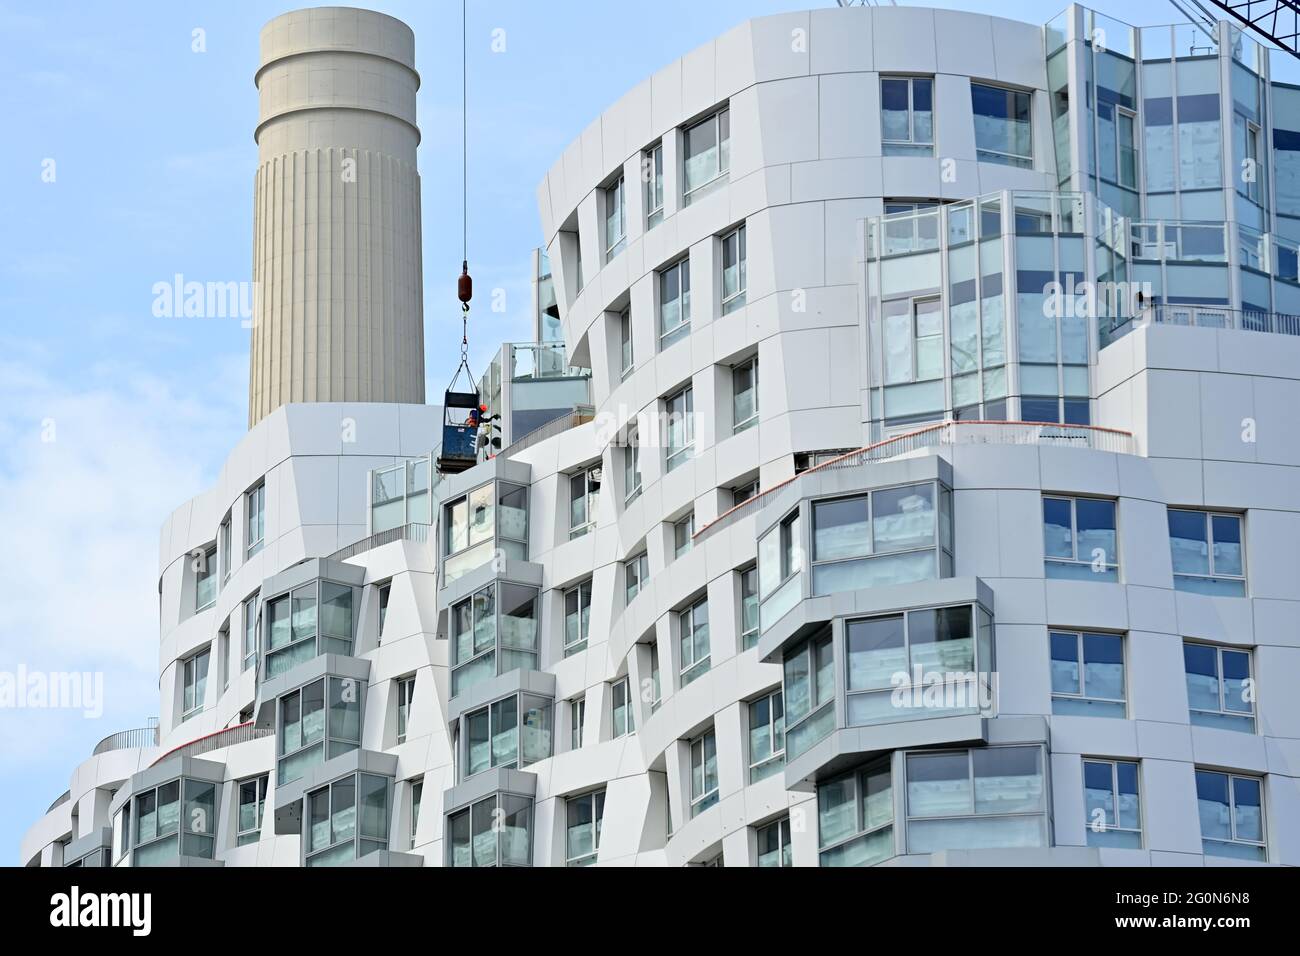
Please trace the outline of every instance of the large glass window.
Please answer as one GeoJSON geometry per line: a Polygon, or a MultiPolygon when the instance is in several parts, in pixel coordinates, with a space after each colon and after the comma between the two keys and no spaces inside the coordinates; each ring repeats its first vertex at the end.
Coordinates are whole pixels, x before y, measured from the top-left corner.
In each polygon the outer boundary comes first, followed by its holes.
{"type": "Polygon", "coordinates": [[[757,855],[757,866],[762,867],[792,867],[790,828],[790,822],[787,816],[756,829],[757,855]]]}
{"type": "Polygon", "coordinates": [[[939,550],[944,552],[944,566],[951,546],[949,492],[931,482],[880,490],[864,495],[813,502],[813,594],[822,594],[940,577],[939,550]]]}
{"type": "Polygon", "coordinates": [[[971,87],[977,157],[980,161],[1030,168],[1033,163],[1031,113],[1031,93],[972,82],[971,87]]]}
{"type": "Polygon", "coordinates": [[[665,348],[687,335],[690,329],[691,309],[690,263],[688,256],[659,272],[660,348],[665,348]]]}
{"type": "Polygon", "coordinates": [[[627,735],[635,730],[635,724],[630,687],[630,678],[625,676],[611,685],[611,717],[612,735],[614,739],[627,735]]]}
{"type": "Polygon", "coordinates": [[[1138,848],[1142,847],[1142,833],[1139,786],[1139,764],[1131,761],[1101,760],[1086,758],[1083,762],[1085,821],[1088,846],[1138,848]]]}
{"type": "Polygon", "coordinates": [[[538,652],[537,607],[538,589],[503,581],[490,585],[452,606],[450,618],[452,637],[452,697],[463,693],[483,680],[518,669],[536,669],[538,652]]]}
{"type": "Polygon", "coordinates": [[[685,129],[683,133],[685,187],[684,203],[689,206],[696,191],[712,183],[729,171],[730,138],[729,110],[724,108],[711,116],[685,129]]]}
{"type": "Polygon", "coordinates": [[[663,148],[660,142],[646,149],[642,158],[642,173],[646,191],[645,203],[648,229],[662,221],[664,209],[664,179],[663,148]]]}
{"type": "Polygon", "coordinates": [[[569,476],[570,526],[570,540],[584,535],[594,528],[597,512],[598,498],[602,482],[603,468],[598,464],[569,476]]]}
{"type": "Polygon", "coordinates": [[[749,703],[748,707],[749,747],[749,782],[755,783],[779,771],[784,764],[785,743],[783,697],[781,691],[777,690],[749,703]]]}
{"type": "Polygon", "coordinates": [[[947,849],[1046,846],[1045,781],[1041,746],[994,747],[947,753],[910,753],[906,755],[908,828],[907,845],[908,853],[926,853],[947,849]]]}
{"type": "Polygon", "coordinates": [[[1124,718],[1126,714],[1126,689],[1123,638],[1115,634],[1051,630],[1050,635],[1050,662],[1052,693],[1052,713],[1060,715],[1108,717],[1124,718]]]}
{"type": "Polygon", "coordinates": [[[1235,515],[1169,508],[1168,515],[1171,555],[1175,588],[1196,593],[1229,596],[1246,596],[1241,515],[1235,515]]]}
{"type": "Polygon", "coordinates": [[[133,865],[141,867],[176,866],[179,856],[212,859],[214,854],[216,826],[215,804],[216,783],[189,778],[179,778],[138,793],[132,798],[134,824],[124,826],[124,841],[133,832],[133,865]]]}
{"type": "Polygon", "coordinates": [[[881,305],[886,385],[937,380],[943,378],[943,329],[942,302],[938,297],[897,299],[885,302],[881,305]]]}
{"type": "Polygon", "coordinates": [[[183,661],[182,669],[182,721],[203,710],[206,698],[206,687],[210,657],[210,650],[206,649],[183,661]]]}
{"type": "Polygon", "coordinates": [[[269,775],[263,774],[256,777],[240,781],[238,786],[237,831],[237,846],[259,841],[264,814],[269,775]]]}
{"type": "Polygon", "coordinates": [[[371,474],[371,533],[377,533],[410,524],[428,524],[430,520],[430,485],[431,477],[429,456],[398,463],[389,467],[374,470],[371,474]]]}
{"type": "Polygon", "coordinates": [[[732,372],[733,394],[733,432],[739,432],[757,424],[759,411],[758,400],[758,359],[755,357],[733,368],[732,372]]]}
{"type": "Polygon", "coordinates": [[[933,78],[913,77],[893,77],[881,76],[882,143],[884,155],[932,155],[934,147],[933,114],[933,78]]]}
{"type": "Polygon", "coordinates": [[[247,556],[250,557],[260,551],[264,545],[265,529],[265,514],[266,492],[265,483],[260,483],[245,494],[247,556]]]}
{"type": "Polygon", "coordinates": [[[1251,653],[1247,650],[1187,642],[1183,645],[1190,718],[1192,724],[1253,733],[1255,729],[1255,689],[1251,666],[1251,653]]]}
{"type": "Polygon", "coordinates": [[[1257,777],[1197,769],[1196,776],[1198,806],[1203,852],[1208,855],[1260,861],[1267,860],[1262,779],[1257,777]]]}
{"type": "Polygon", "coordinates": [[[895,856],[893,792],[889,762],[885,759],[871,763],[867,767],[818,786],[818,829],[821,867],[869,866],[895,856]]]}
{"type": "Polygon", "coordinates": [[[848,725],[858,726],[898,719],[912,719],[991,709],[992,639],[991,619],[987,612],[971,605],[932,608],[845,622],[847,706],[848,725]]]}
{"type": "Polygon", "coordinates": [[[299,779],[307,768],[319,765],[326,760],[358,748],[360,743],[363,686],[361,681],[351,678],[328,677],[319,679],[280,697],[278,703],[278,739],[277,786],[299,779]]]}
{"type": "Polygon", "coordinates": [[[320,654],[332,653],[346,656],[351,655],[355,630],[354,613],[356,588],[324,580],[318,580],[266,601],[269,621],[266,666],[266,677],[275,677],[320,654]]]}
{"type": "Polygon", "coordinates": [[[717,766],[716,740],[714,731],[711,729],[690,742],[690,813],[692,817],[715,805],[719,797],[719,784],[717,766]]]}
{"type": "Polygon", "coordinates": [[[588,580],[565,592],[564,599],[565,612],[564,655],[568,656],[586,648],[589,633],[591,595],[592,583],[588,580]]]}
{"type": "Polygon", "coordinates": [[[579,867],[595,864],[598,855],[605,799],[605,790],[566,799],[566,866],[579,867]]]}
{"type": "Polygon", "coordinates": [[[493,795],[449,816],[446,827],[448,864],[454,867],[511,866],[531,866],[532,802],[529,798],[513,794],[501,793],[493,795]]]}
{"type": "Polygon", "coordinates": [[[702,599],[678,614],[680,661],[680,686],[685,687],[710,669],[711,658],[707,599],[702,599]]]}
{"type": "Polygon", "coordinates": [[[374,774],[360,773],[344,777],[306,795],[306,826],[305,853],[307,866],[337,866],[385,848],[388,841],[388,779],[374,774]]]}
{"type": "Polygon", "coordinates": [[[784,657],[783,703],[785,712],[786,758],[792,759],[829,734],[834,726],[834,706],[835,678],[831,628],[828,624],[822,631],[804,641],[784,657]]]}
{"type": "Polygon", "coordinates": [[[760,604],[760,625],[764,630],[783,616],[797,604],[801,596],[801,583],[799,577],[804,565],[800,513],[796,510],[787,516],[760,539],[758,546],[758,561],[760,604]]]}
{"type": "Polygon", "coordinates": [[[606,260],[611,259],[624,249],[626,244],[626,201],[624,177],[620,175],[615,182],[605,190],[605,226],[606,260]]]}
{"type": "Polygon", "coordinates": [[[1046,577],[1112,582],[1118,581],[1118,564],[1116,526],[1116,502],[1104,499],[1043,496],[1043,532],[1046,577]]]}
{"type": "Polygon", "coordinates": [[[721,241],[722,263],[722,314],[727,314],[743,306],[746,302],[747,274],[746,228],[743,223],[738,228],[723,236],[721,241]]]}
{"type": "Polygon", "coordinates": [[[694,442],[693,388],[689,386],[665,400],[665,444],[667,456],[666,461],[667,470],[671,471],[692,457],[694,442]]]}
{"type": "Polygon", "coordinates": [[[215,603],[218,589],[218,548],[212,547],[195,556],[195,607],[196,611],[205,609],[215,603]]]}
{"type": "Polygon", "coordinates": [[[529,694],[517,694],[492,703],[464,716],[462,735],[465,748],[462,761],[464,779],[491,768],[513,768],[526,766],[552,756],[553,705],[549,699],[529,694]]]}

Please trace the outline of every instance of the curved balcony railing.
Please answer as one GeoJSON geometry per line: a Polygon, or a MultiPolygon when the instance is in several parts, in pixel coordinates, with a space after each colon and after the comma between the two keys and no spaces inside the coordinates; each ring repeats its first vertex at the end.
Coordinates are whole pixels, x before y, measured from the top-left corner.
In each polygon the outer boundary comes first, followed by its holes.
{"type": "Polygon", "coordinates": [[[60,806],[66,803],[70,800],[70,790],[65,792],[61,795],[51,804],[47,810],[47,814],[53,811],[60,806]]]}
{"type": "Polygon", "coordinates": [[[209,734],[171,749],[156,759],[151,766],[155,766],[173,756],[186,756],[193,757],[228,747],[264,738],[274,734],[274,730],[268,728],[258,729],[252,721],[209,734]]]}
{"type": "Polygon", "coordinates": [[[342,561],[377,547],[397,541],[402,540],[424,543],[428,542],[430,525],[426,523],[410,523],[375,533],[330,555],[329,560],[342,561]]]}
{"type": "Polygon", "coordinates": [[[712,534],[761,509],[777,491],[809,473],[882,461],[917,451],[948,445],[978,445],[983,444],[1076,447],[1122,454],[1133,454],[1135,448],[1132,433],[1103,427],[1046,423],[991,421],[945,421],[892,437],[822,463],[757,494],[726,512],[697,532],[692,540],[697,544],[712,534]]]}
{"type": "Polygon", "coordinates": [[[108,736],[101,740],[93,749],[92,756],[96,756],[107,752],[125,749],[155,747],[159,745],[159,737],[157,725],[150,727],[125,730],[108,736]]]}

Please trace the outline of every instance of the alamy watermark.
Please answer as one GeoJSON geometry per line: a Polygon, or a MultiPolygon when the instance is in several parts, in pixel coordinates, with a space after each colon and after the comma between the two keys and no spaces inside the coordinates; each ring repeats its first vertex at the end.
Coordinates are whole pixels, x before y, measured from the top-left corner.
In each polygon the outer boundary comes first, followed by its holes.
{"type": "Polygon", "coordinates": [[[103,672],[54,672],[30,671],[21,663],[15,672],[0,671],[0,709],[56,709],[81,710],[85,719],[97,719],[103,715],[103,672]]]}

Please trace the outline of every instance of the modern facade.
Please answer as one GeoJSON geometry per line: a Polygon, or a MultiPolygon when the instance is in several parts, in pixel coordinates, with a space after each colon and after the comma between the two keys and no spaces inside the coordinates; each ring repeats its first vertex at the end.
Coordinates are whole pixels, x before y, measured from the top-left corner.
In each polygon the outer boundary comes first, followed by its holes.
{"type": "Polygon", "coordinates": [[[537,193],[548,269],[538,256],[538,336],[586,397],[460,475],[433,474],[440,410],[419,404],[293,402],[265,413],[232,454],[216,487],[174,511],[161,533],[160,727],[107,740],[23,841],[22,862],[37,865],[1162,865],[1300,864],[1300,627],[1300,433],[1288,413],[1300,400],[1297,246],[1300,199],[1290,146],[1300,130],[1296,90],[1270,80],[1266,55],[1232,26],[1131,28],[1075,5],[1046,27],[981,15],[914,8],[834,8],[751,20],[657,72],[596,118],[546,175],[537,193]]]}

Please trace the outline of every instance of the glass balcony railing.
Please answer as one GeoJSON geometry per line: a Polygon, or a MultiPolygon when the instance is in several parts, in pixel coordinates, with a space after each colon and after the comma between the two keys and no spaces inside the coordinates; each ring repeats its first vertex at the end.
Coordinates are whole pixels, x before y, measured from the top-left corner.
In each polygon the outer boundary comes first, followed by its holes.
{"type": "Polygon", "coordinates": [[[528,381],[540,379],[571,378],[590,377],[590,369],[573,366],[568,363],[566,346],[562,343],[544,342],[540,343],[513,343],[509,345],[511,358],[510,365],[512,381],[528,381]]]}

